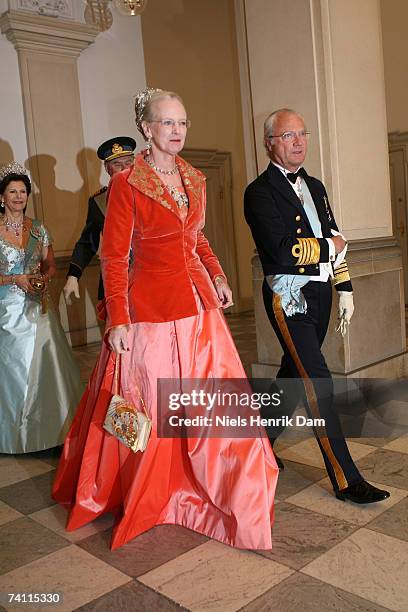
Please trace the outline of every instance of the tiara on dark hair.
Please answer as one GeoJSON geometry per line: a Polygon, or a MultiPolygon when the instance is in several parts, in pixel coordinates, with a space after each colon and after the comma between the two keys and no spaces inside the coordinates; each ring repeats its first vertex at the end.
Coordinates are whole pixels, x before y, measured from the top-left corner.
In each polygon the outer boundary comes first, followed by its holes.
{"type": "Polygon", "coordinates": [[[24,175],[28,177],[28,172],[26,168],[22,165],[17,162],[11,162],[0,169],[0,183],[7,176],[11,174],[22,175],[24,175]]]}

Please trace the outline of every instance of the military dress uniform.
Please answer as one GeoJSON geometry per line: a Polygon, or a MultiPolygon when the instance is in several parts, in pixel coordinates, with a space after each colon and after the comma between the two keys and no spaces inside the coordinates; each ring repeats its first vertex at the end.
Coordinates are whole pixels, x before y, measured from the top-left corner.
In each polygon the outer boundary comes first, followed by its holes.
{"type": "MultiPolygon", "coordinates": [[[[88,210],[86,223],[81,235],[74,248],[71,259],[67,276],[74,276],[79,280],[84,270],[89,264],[93,257],[97,254],[104,225],[107,203],[107,186],[103,187],[90,197],[88,201],[88,210]]],[[[98,157],[106,163],[119,157],[133,155],[136,144],[135,140],[130,137],[116,137],[106,141],[100,145],[97,151],[98,157]]],[[[104,299],[104,291],[102,277],[100,274],[98,292],[98,300],[104,299]]]]}
{"type": "MultiPolygon", "coordinates": [[[[73,276],[80,280],[83,271],[89,264],[98,251],[100,242],[100,238],[103,231],[106,210],[107,198],[107,187],[103,187],[88,199],[88,210],[86,223],[81,235],[74,248],[71,259],[68,272],[68,276],[73,276]]],[[[98,297],[100,301],[104,296],[102,278],[101,275],[99,280],[98,297]]]]}
{"type": "MultiPolygon", "coordinates": [[[[266,312],[284,352],[277,378],[284,392],[281,406],[270,417],[291,416],[300,399],[304,400],[305,407],[311,419],[325,419],[325,426],[315,426],[314,431],[334,490],[339,491],[364,480],[350,456],[338,417],[333,408],[333,382],[321,349],[329,324],[332,301],[332,288],[327,269],[334,278],[335,289],[339,291],[353,291],[345,259],[333,271],[333,264],[336,257],[327,240],[338,230],[324,185],[317,179],[308,175],[303,168],[299,171],[300,181],[308,198],[305,202],[298,196],[283,170],[271,162],[266,171],[248,186],[245,193],[245,218],[251,229],[264,272],[263,295],[266,312]]],[[[268,431],[272,443],[282,430],[282,426],[268,431]]]]}

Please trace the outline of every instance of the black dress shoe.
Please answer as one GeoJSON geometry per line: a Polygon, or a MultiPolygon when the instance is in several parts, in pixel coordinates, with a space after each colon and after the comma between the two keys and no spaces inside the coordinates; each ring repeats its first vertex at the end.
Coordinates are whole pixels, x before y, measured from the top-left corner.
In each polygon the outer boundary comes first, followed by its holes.
{"type": "Polygon", "coordinates": [[[275,458],[277,465],[279,469],[279,471],[283,471],[284,469],[284,464],[282,460],[275,454],[275,458]]]}
{"type": "Polygon", "coordinates": [[[348,500],[358,504],[367,504],[382,501],[390,497],[390,493],[388,491],[379,489],[375,487],[366,481],[362,481],[354,485],[352,485],[335,493],[337,499],[339,499],[343,501],[348,500]]]}

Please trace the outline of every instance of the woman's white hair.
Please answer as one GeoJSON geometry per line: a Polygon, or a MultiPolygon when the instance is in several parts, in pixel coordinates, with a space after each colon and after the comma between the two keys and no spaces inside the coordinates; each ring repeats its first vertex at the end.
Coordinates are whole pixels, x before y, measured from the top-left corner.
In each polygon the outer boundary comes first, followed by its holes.
{"type": "Polygon", "coordinates": [[[142,125],[143,121],[148,122],[154,120],[154,112],[153,114],[154,105],[164,99],[176,99],[184,106],[183,100],[176,92],[150,88],[149,87],[136,94],[135,99],[135,120],[137,128],[146,140],[147,139],[142,125]]]}

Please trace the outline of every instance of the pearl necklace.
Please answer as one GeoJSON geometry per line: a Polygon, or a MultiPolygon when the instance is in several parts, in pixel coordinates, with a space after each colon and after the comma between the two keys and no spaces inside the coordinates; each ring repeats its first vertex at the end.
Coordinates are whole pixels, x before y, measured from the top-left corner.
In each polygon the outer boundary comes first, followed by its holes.
{"type": "Polygon", "coordinates": [[[149,166],[155,171],[165,175],[174,175],[178,173],[178,168],[177,164],[173,169],[169,170],[163,169],[155,165],[150,155],[146,157],[146,160],[149,166]]]}
{"type": "Polygon", "coordinates": [[[22,234],[21,233],[26,231],[26,228],[24,222],[24,216],[21,222],[16,222],[10,221],[5,215],[5,219],[4,224],[7,232],[10,231],[14,231],[15,236],[18,237],[22,234]]]}

